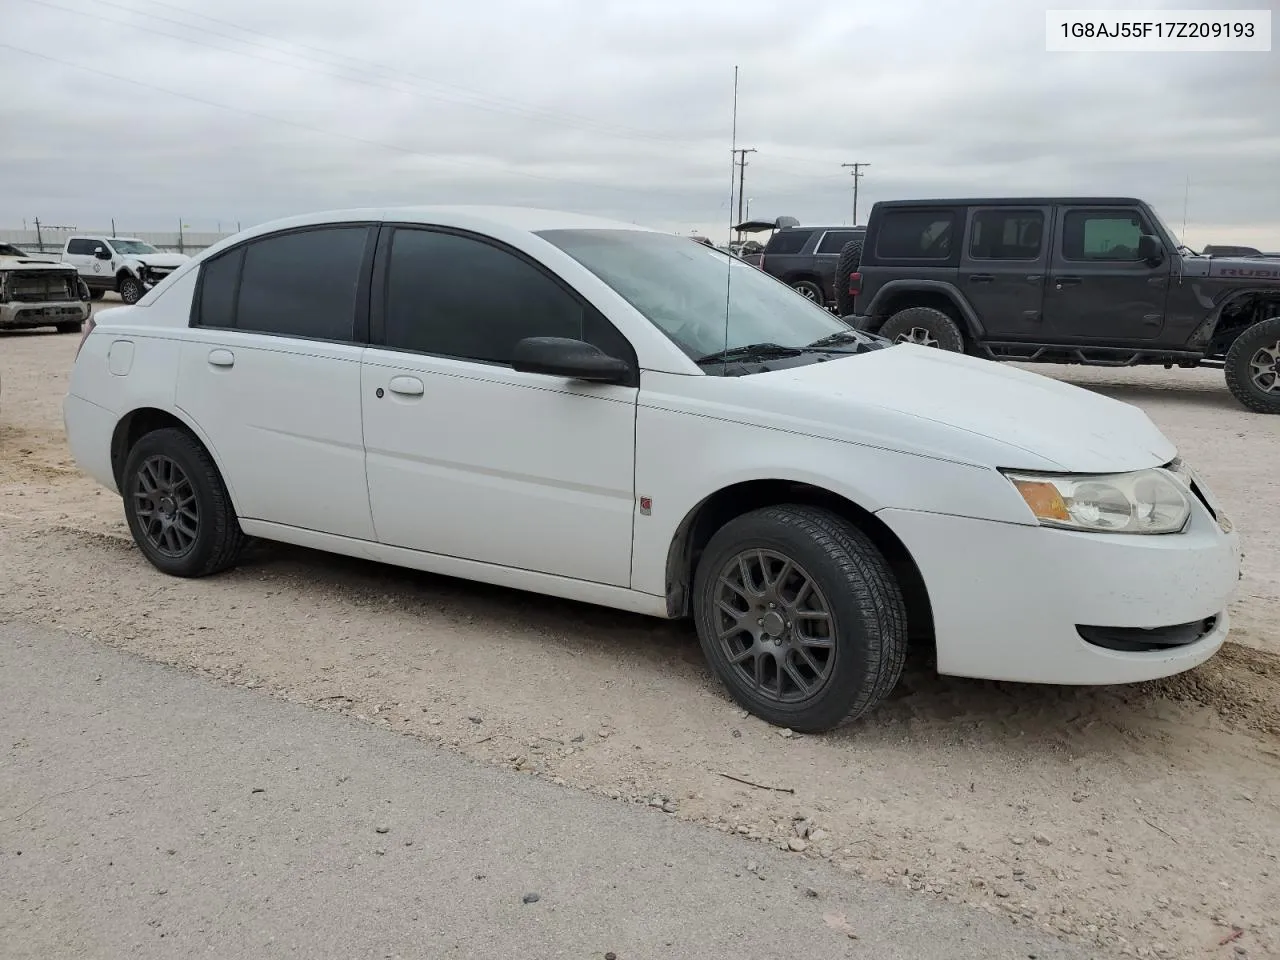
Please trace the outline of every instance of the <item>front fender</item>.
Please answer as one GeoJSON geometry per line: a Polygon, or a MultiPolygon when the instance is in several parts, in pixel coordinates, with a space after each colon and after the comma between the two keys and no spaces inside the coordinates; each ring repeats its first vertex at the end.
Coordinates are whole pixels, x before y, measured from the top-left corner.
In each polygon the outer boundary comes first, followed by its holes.
{"type": "Polygon", "coordinates": [[[990,468],[703,416],[641,404],[637,412],[636,467],[636,496],[639,504],[634,523],[632,588],[656,596],[665,596],[670,549],[691,516],[708,498],[729,487],[754,481],[777,481],[806,484],[825,490],[871,513],[894,507],[1026,524],[1031,516],[1008,482],[990,468]]]}

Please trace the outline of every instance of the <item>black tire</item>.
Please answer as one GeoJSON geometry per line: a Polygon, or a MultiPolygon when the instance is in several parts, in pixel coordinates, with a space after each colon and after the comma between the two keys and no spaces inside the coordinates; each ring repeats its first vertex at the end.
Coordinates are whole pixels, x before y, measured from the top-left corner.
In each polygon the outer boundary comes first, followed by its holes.
{"type": "MultiPolygon", "coordinates": [[[[713,535],[700,559],[694,580],[694,617],[701,645],[710,666],[739,705],[773,725],[819,734],[869,711],[890,693],[902,673],[907,647],[907,613],[901,589],[885,558],[862,531],[833,512],[809,506],[790,504],[762,508],[733,519],[713,535]],[[827,612],[824,640],[830,640],[830,653],[820,654],[825,679],[804,665],[796,648],[805,647],[811,664],[814,638],[804,638],[794,625],[817,614],[800,608],[799,597],[786,598],[787,584],[807,578],[827,612]],[[742,555],[771,557],[779,590],[756,594],[754,601],[730,582],[742,555]],[[798,698],[786,700],[779,658],[812,674],[815,690],[798,698]],[[759,651],[747,667],[731,661],[731,656],[743,657],[743,648],[759,651]],[[775,692],[756,681],[770,672],[778,679],[775,692]],[[766,605],[769,594],[779,598],[779,617],[766,605]],[[734,631],[734,614],[743,617],[747,627],[734,631]],[[774,617],[774,627],[765,623],[765,617],[774,617]]],[[[752,583],[768,582],[769,573],[752,583]]]]}
{"type": "Polygon", "coordinates": [[[106,291],[100,288],[90,288],[90,299],[94,301],[99,301],[103,299],[106,291]]]}
{"type": "Polygon", "coordinates": [[[1224,370],[1227,386],[1234,397],[1247,409],[1264,414],[1280,414],[1280,316],[1256,324],[1243,331],[1232,344],[1225,357],[1224,370]]]}
{"type": "Polygon", "coordinates": [[[78,333],[83,330],[83,321],[69,321],[55,324],[55,328],[58,333],[65,334],[78,333]]]}
{"type": "Polygon", "coordinates": [[[846,243],[841,249],[837,263],[834,282],[834,292],[838,315],[842,317],[854,314],[855,297],[849,293],[849,276],[858,270],[863,249],[863,241],[856,240],[846,243]]]}
{"type": "Polygon", "coordinates": [[[918,306],[904,309],[892,315],[878,331],[881,336],[897,342],[912,342],[954,352],[964,352],[965,341],[962,331],[952,318],[940,310],[930,307],[918,306]]]}
{"type": "Polygon", "coordinates": [[[120,280],[118,293],[125,304],[134,304],[144,296],[146,292],[141,281],[131,276],[126,276],[120,280]]]}
{"type": "Polygon", "coordinates": [[[144,435],[129,452],[122,475],[121,489],[127,522],[139,549],[156,568],[169,575],[180,577],[204,577],[234,566],[248,541],[240,526],[224,483],[216,466],[205,448],[188,433],[178,428],[163,428],[144,435]],[[189,490],[194,505],[195,521],[187,525],[195,530],[185,550],[169,549],[155,532],[160,521],[154,514],[161,508],[142,493],[144,469],[150,468],[150,479],[156,479],[156,464],[168,460],[181,471],[188,486],[175,485],[181,490],[189,490]],[[152,520],[144,514],[151,508],[152,520]]]}
{"type": "Polygon", "coordinates": [[[819,284],[808,280],[801,280],[790,284],[794,289],[810,300],[821,306],[825,306],[826,301],[825,296],[819,284]]]}

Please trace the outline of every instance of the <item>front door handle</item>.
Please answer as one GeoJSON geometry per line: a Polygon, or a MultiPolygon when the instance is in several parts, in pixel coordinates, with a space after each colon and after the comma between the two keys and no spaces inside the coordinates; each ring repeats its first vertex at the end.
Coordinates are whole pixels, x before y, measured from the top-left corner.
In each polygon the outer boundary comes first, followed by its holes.
{"type": "Polygon", "coordinates": [[[424,392],[424,383],[416,377],[402,376],[397,376],[390,380],[389,387],[392,392],[405,396],[422,396],[424,392]]]}
{"type": "Polygon", "coordinates": [[[208,361],[212,366],[228,368],[233,366],[235,361],[234,355],[230,350],[219,348],[211,351],[208,356],[208,361]]]}
{"type": "Polygon", "coordinates": [[[1055,285],[1056,289],[1061,289],[1065,286],[1072,286],[1082,284],[1082,278],[1074,276],[1062,276],[1055,279],[1055,285]]]}
{"type": "Polygon", "coordinates": [[[994,275],[988,274],[974,274],[969,277],[971,283],[993,283],[995,278],[994,275]]]}

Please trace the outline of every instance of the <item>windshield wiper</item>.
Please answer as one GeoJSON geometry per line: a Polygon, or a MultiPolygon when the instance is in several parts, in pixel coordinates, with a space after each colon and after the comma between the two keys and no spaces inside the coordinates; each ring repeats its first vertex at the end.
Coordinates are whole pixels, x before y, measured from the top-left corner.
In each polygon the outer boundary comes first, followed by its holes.
{"type": "Polygon", "coordinates": [[[763,342],[735,347],[700,357],[695,361],[698,365],[744,360],[763,360],[798,356],[806,352],[804,348],[787,347],[771,342],[763,342]]]}

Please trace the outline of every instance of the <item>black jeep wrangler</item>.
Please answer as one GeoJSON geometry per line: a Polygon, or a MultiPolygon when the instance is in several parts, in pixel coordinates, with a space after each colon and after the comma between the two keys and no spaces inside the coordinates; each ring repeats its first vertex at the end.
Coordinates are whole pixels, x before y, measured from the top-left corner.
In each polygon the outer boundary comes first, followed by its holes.
{"type": "Polygon", "coordinates": [[[1113,366],[1147,364],[1224,367],[1227,386],[1239,402],[1255,412],[1280,414],[1280,262],[1275,259],[1203,256],[1181,245],[1149,204],[1133,198],[1008,198],[881,202],[873,205],[864,239],[842,249],[836,280],[837,310],[852,326],[891,338],[994,359],[1113,366]]]}

